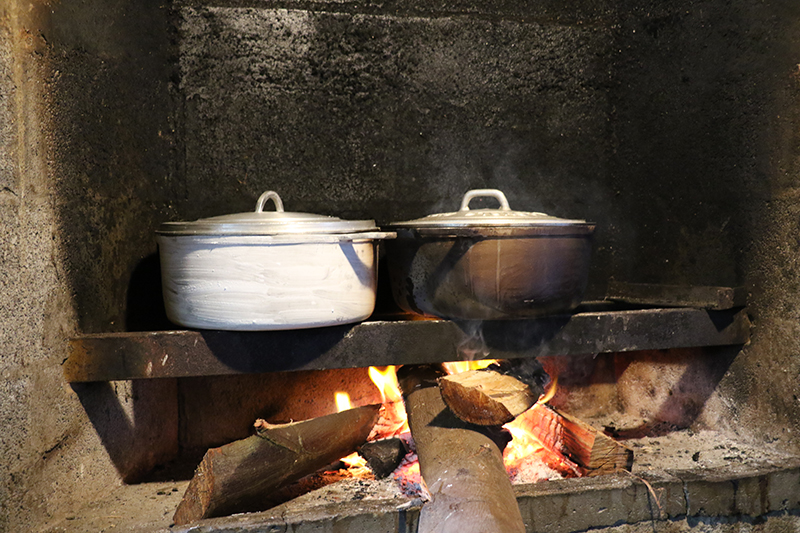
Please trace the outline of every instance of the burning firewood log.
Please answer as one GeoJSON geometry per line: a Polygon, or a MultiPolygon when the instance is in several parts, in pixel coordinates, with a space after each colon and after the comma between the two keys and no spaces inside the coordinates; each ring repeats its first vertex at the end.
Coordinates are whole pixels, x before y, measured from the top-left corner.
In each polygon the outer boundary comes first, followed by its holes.
{"type": "Polygon", "coordinates": [[[412,435],[416,444],[421,474],[431,498],[422,508],[418,529],[418,533],[438,533],[448,531],[463,533],[483,533],[487,532],[522,533],[526,530],[499,448],[481,427],[464,422],[452,414],[443,401],[436,382],[444,374],[438,367],[426,366],[404,366],[398,372],[398,380],[402,388],[412,435]]]}
{"type": "Polygon", "coordinates": [[[544,391],[543,386],[549,378],[536,358],[510,361],[500,361],[480,370],[472,370],[442,377],[438,381],[443,399],[452,412],[459,418],[473,424],[488,426],[499,426],[511,421],[534,405],[544,391]]]}
{"type": "Polygon", "coordinates": [[[199,465],[173,518],[176,525],[183,525],[204,518],[222,516],[239,512],[263,510],[263,501],[265,496],[353,452],[365,442],[379,415],[380,405],[369,405],[305,421],[276,425],[257,423],[257,434],[208,451],[199,465]]]}
{"type": "Polygon", "coordinates": [[[501,361],[481,370],[474,370],[441,377],[438,382],[444,401],[450,410],[460,419],[475,424],[490,426],[508,423],[524,413],[525,422],[535,436],[550,453],[542,456],[546,464],[566,477],[592,476],[622,470],[631,470],[633,451],[579,419],[545,405],[537,405],[531,409],[539,398],[548,377],[536,358],[527,360],[501,361]]]}
{"type": "Polygon", "coordinates": [[[534,433],[539,440],[548,450],[568,458],[583,469],[583,475],[593,476],[625,470],[630,471],[633,463],[633,451],[580,419],[564,413],[546,405],[537,405],[528,415],[534,428],[534,433]]]}

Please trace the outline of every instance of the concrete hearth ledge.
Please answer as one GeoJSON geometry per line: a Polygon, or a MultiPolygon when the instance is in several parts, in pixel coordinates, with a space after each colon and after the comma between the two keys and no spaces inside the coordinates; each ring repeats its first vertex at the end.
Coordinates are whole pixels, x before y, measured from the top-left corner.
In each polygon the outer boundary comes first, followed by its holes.
{"type": "MultiPolygon", "coordinates": [[[[800,527],[800,457],[788,454],[768,444],[745,443],[736,437],[709,430],[696,431],[684,430],[661,436],[627,440],[635,453],[633,472],[590,478],[553,480],[514,486],[528,533],[568,533],[662,520],[667,521],[686,523],[697,520],[720,521],[752,521],[753,517],[787,517],[800,527]]],[[[128,531],[154,533],[307,533],[323,531],[346,531],[350,533],[415,533],[418,525],[420,502],[410,500],[400,493],[393,480],[371,481],[349,479],[302,495],[267,511],[199,521],[185,526],[172,526],[171,518],[187,486],[188,481],[163,481],[121,486],[81,509],[53,523],[42,533],[74,533],[90,531],[128,531]]]]}
{"type": "MultiPolygon", "coordinates": [[[[684,473],[651,472],[637,476],[625,474],[592,478],[558,480],[514,487],[528,532],[565,533],[645,521],[673,519],[688,516],[757,516],[800,509],[800,458],[792,460],[790,465],[765,465],[761,468],[751,467],[688,472],[684,473]]],[[[169,528],[174,533],[300,533],[320,531],[347,531],[351,533],[395,532],[412,533],[416,531],[419,508],[398,509],[398,500],[369,502],[353,501],[289,510],[282,506],[266,512],[236,515],[225,518],[205,520],[188,526],[169,528]]]]}

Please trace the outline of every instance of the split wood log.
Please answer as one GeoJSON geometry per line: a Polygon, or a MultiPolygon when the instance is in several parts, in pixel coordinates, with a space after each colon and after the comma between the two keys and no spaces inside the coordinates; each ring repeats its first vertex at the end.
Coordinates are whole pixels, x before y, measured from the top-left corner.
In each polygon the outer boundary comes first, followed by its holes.
{"type": "Polygon", "coordinates": [[[473,424],[488,426],[499,426],[513,420],[519,415],[529,409],[537,400],[539,395],[534,393],[529,387],[514,377],[491,371],[472,370],[443,377],[438,382],[442,397],[450,410],[459,418],[473,424]]]}
{"type": "Polygon", "coordinates": [[[370,405],[304,421],[277,425],[257,424],[257,434],[208,451],[199,465],[173,518],[176,525],[182,525],[204,518],[224,516],[238,512],[263,510],[265,496],[353,452],[365,442],[379,415],[380,405],[370,405]]]}
{"type": "Polygon", "coordinates": [[[406,365],[398,371],[398,380],[403,391],[409,423],[419,459],[421,476],[431,497],[421,510],[418,533],[440,533],[456,531],[460,533],[483,533],[488,532],[523,533],[525,528],[510,480],[504,466],[501,451],[481,427],[469,424],[457,418],[446,406],[436,385],[436,380],[445,374],[438,367],[406,365]]]}
{"type": "Polygon", "coordinates": [[[534,407],[527,416],[533,425],[533,433],[542,444],[550,451],[564,456],[580,466],[585,476],[593,476],[625,470],[630,471],[633,463],[633,451],[580,419],[561,412],[545,404],[541,404],[534,407]]]}
{"type": "Polygon", "coordinates": [[[442,377],[438,382],[443,399],[452,412],[462,420],[478,425],[499,426],[511,421],[534,405],[543,392],[543,384],[547,381],[548,377],[538,360],[533,358],[513,361],[501,361],[481,370],[473,370],[442,377]]]}

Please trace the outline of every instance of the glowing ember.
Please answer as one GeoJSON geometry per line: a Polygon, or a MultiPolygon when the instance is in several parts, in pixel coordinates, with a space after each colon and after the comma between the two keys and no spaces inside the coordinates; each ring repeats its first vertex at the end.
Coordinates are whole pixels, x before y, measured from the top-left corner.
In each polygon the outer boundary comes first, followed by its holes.
{"type": "Polygon", "coordinates": [[[504,463],[507,470],[518,469],[524,458],[528,456],[544,450],[542,443],[527,429],[517,424],[520,418],[525,418],[525,413],[516,420],[504,426],[512,433],[512,441],[509,443],[504,451],[504,463]]]}
{"type": "Polygon", "coordinates": [[[406,496],[413,497],[419,497],[427,492],[422,481],[418,456],[412,452],[407,455],[395,471],[393,476],[400,489],[406,496]]]}
{"type": "Polygon", "coordinates": [[[341,460],[349,468],[356,468],[365,467],[367,464],[365,460],[357,453],[353,453],[339,460],[341,460]]]}
{"type": "MultiPolygon", "coordinates": [[[[372,474],[365,460],[356,452],[353,453],[339,460],[346,465],[347,474],[352,477],[359,478],[373,478],[372,474]]],[[[345,392],[335,392],[335,402],[339,413],[352,408],[349,394],[345,392]]]]}
{"type": "Polygon", "coordinates": [[[356,452],[355,452],[339,460],[346,465],[347,474],[351,477],[363,479],[370,479],[374,478],[371,470],[367,465],[367,461],[356,452]]]}

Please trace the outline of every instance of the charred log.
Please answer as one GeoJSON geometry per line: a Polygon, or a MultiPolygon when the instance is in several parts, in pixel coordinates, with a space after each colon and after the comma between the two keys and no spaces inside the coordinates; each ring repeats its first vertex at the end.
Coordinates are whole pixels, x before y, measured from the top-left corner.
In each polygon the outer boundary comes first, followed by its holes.
{"type": "Polygon", "coordinates": [[[508,533],[523,533],[525,529],[511,483],[505,469],[500,449],[481,427],[469,424],[457,418],[446,406],[438,389],[436,380],[444,375],[440,368],[429,366],[403,366],[397,374],[403,392],[412,435],[416,444],[422,477],[432,499],[424,505],[420,515],[419,533],[458,531],[462,533],[497,531],[508,533]]]}
{"type": "Polygon", "coordinates": [[[208,451],[199,465],[173,518],[176,525],[185,524],[204,518],[228,515],[232,513],[263,510],[265,498],[275,491],[351,453],[364,443],[378,417],[380,405],[370,405],[305,421],[276,425],[257,423],[257,434],[208,451]]]}

